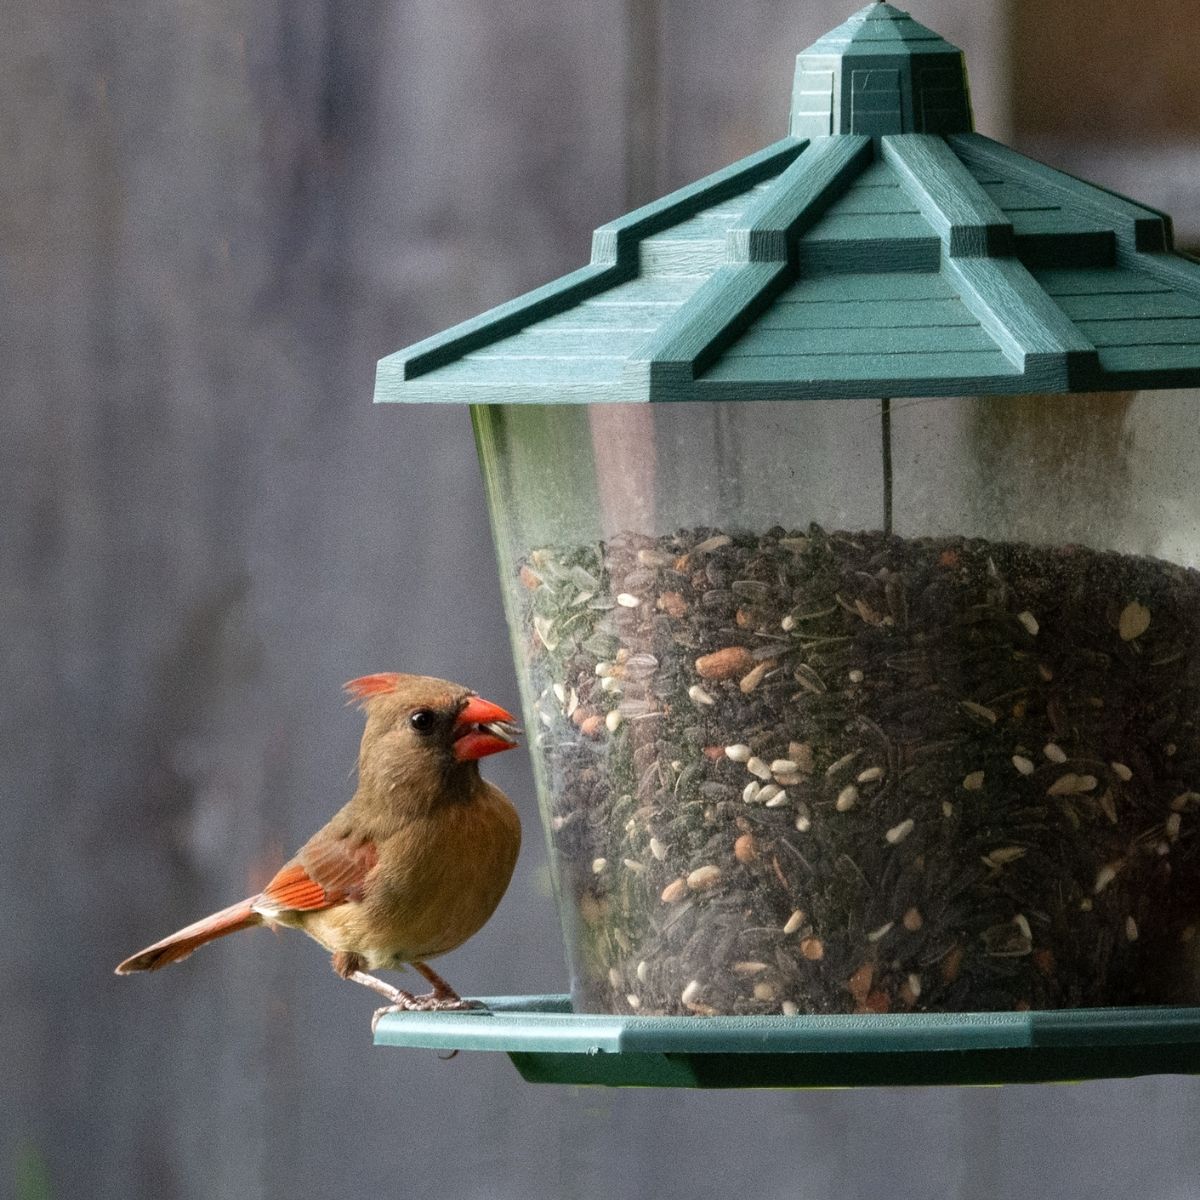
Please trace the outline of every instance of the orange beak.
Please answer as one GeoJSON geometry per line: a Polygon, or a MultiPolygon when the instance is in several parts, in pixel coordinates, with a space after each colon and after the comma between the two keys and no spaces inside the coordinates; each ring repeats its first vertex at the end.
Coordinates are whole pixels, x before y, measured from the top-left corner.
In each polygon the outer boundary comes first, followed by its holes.
{"type": "Polygon", "coordinates": [[[471,697],[456,719],[454,727],[454,756],[459,761],[469,761],[514,748],[517,744],[516,736],[521,732],[513,716],[502,708],[479,697],[471,697]]]}

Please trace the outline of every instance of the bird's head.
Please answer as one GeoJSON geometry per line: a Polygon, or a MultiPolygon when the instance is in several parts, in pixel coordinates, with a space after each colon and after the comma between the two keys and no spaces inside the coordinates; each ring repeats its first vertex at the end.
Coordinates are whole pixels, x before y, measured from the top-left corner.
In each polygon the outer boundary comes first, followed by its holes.
{"type": "Polygon", "coordinates": [[[364,782],[390,785],[430,784],[461,772],[475,772],[480,758],[516,747],[519,730],[512,714],[464,687],[440,679],[394,673],[381,673],[350,680],[343,689],[365,711],[367,720],[360,753],[359,771],[364,782]]]}

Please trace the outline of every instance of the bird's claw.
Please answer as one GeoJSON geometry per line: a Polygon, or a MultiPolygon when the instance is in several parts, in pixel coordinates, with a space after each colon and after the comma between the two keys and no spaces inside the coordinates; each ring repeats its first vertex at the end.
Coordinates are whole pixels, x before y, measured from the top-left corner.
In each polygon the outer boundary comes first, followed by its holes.
{"type": "Polygon", "coordinates": [[[428,1012],[471,1011],[487,1008],[482,1002],[454,996],[447,996],[433,992],[420,996],[414,996],[406,993],[395,1003],[378,1008],[372,1015],[371,1030],[374,1035],[379,1020],[385,1015],[406,1012],[428,1012]]]}

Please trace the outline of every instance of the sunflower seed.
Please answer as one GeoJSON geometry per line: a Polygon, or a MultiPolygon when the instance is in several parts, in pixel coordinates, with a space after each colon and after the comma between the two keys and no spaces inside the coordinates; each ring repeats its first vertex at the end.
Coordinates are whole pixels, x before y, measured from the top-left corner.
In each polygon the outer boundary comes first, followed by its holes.
{"type": "Polygon", "coordinates": [[[983,862],[990,867],[996,869],[1021,859],[1027,854],[1027,848],[1016,846],[997,847],[983,857],[983,862]]]}
{"type": "Polygon", "coordinates": [[[770,766],[762,759],[756,756],[750,758],[745,764],[748,772],[760,779],[765,781],[770,779],[772,774],[770,766]]]}
{"type": "Polygon", "coordinates": [[[1047,794],[1053,796],[1066,796],[1090,792],[1096,788],[1098,781],[1094,775],[1066,773],[1055,780],[1047,789],[1047,794]]]}
{"type": "Polygon", "coordinates": [[[660,897],[664,903],[673,904],[683,900],[688,891],[686,879],[678,878],[669,883],[662,891],[660,897]]]}
{"type": "Polygon", "coordinates": [[[687,886],[691,889],[697,891],[706,890],[716,885],[721,877],[721,869],[714,865],[706,865],[695,869],[689,873],[686,879],[687,886]]]}
{"type": "Polygon", "coordinates": [[[970,700],[964,700],[959,702],[961,708],[970,715],[977,717],[990,724],[996,724],[999,715],[991,708],[970,700]]]}
{"type": "Polygon", "coordinates": [[[861,751],[855,750],[843,756],[832,763],[826,769],[825,774],[827,778],[831,779],[848,767],[861,756],[861,751]]]}

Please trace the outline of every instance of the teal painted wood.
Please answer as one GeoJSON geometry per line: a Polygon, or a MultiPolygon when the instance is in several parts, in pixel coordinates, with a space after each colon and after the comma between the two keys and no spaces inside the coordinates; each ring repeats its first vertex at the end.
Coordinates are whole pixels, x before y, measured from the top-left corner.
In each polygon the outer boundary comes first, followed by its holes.
{"type": "MultiPolygon", "coordinates": [[[[838,304],[847,306],[843,311],[854,311],[861,302],[873,303],[893,300],[913,301],[954,299],[957,294],[939,273],[896,273],[880,274],[863,272],[844,274],[834,277],[802,278],[787,288],[779,297],[778,306],[790,304],[838,304]]],[[[911,308],[892,309],[890,314],[899,317],[911,308]]]]}
{"type": "Polygon", "coordinates": [[[659,276],[680,275],[709,275],[724,263],[725,257],[725,243],[723,237],[706,240],[692,238],[675,240],[665,239],[643,242],[639,248],[639,273],[659,276]]]}
{"type": "Polygon", "coordinates": [[[508,1053],[524,1077],[534,1082],[587,1083],[613,1086],[764,1087],[890,1086],[906,1084],[998,1083],[1113,1078],[1165,1072],[1200,1074],[1200,1009],[1111,1009],[1009,1013],[716,1017],[646,1017],[572,1013],[567,996],[489,998],[483,1009],[460,1013],[406,1013],[383,1016],[374,1032],[377,1046],[508,1053]]]}
{"type": "Polygon", "coordinates": [[[1009,255],[1014,251],[1013,225],[949,148],[944,139],[919,133],[882,138],[882,156],[894,169],[900,183],[941,238],[947,254],[952,257],[972,257],[1009,255]]]}
{"type": "Polygon", "coordinates": [[[1166,215],[1146,206],[1138,204],[1095,185],[1089,184],[1022,155],[998,142],[977,133],[950,135],[947,140],[952,148],[971,168],[992,171],[1005,180],[1026,186],[1036,194],[1050,196],[1063,205],[1079,209],[1093,216],[1102,227],[1113,229],[1121,246],[1133,251],[1152,252],[1170,248],[1170,221],[1166,215]]]}
{"type": "Polygon", "coordinates": [[[852,135],[844,138],[830,139],[816,143],[782,173],[776,184],[746,216],[746,224],[733,227],[728,236],[728,261],[733,262],[787,262],[791,244],[819,218],[829,204],[848,187],[853,178],[873,158],[870,138],[852,135]]]}
{"type": "Polygon", "coordinates": [[[1163,292],[1169,290],[1165,283],[1160,282],[1144,272],[1114,267],[1105,269],[1047,268],[1033,271],[1037,283],[1049,296],[1054,297],[1111,293],[1129,296],[1144,293],[1163,292]]]}
{"type": "MultiPolygon", "coordinates": [[[[863,328],[877,330],[931,327],[980,326],[982,321],[954,294],[918,304],[906,298],[884,299],[866,299],[856,303],[839,301],[817,302],[800,302],[792,298],[804,294],[802,287],[782,293],[775,305],[755,325],[754,330],[782,329],[800,332],[863,328]]],[[[898,278],[925,279],[927,275],[898,278]]]]}
{"type": "Polygon", "coordinates": [[[793,91],[791,126],[792,135],[816,138],[857,133],[873,136],[910,132],[945,133],[972,129],[972,118],[962,52],[900,10],[883,2],[865,7],[798,56],[793,91]]]}
{"type": "Polygon", "coordinates": [[[662,386],[670,393],[683,389],[710,362],[765,308],[787,279],[786,262],[748,262],[721,268],[707,283],[694,303],[663,324],[654,336],[631,360],[626,370],[625,381],[629,386],[662,386]]]}
{"type": "Polygon", "coordinates": [[[727,236],[729,266],[715,273],[695,303],[669,321],[628,366],[626,382],[641,380],[674,391],[704,369],[767,305],[786,279],[785,265],[794,257],[794,241],[847,186],[856,173],[871,160],[871,142],[863,136],[819,142],[793,161],[770,189],[744,215],[744,223],[735,224],[727,236]]]}
{"type": "Polygon", "coordinates": [[[532,357],[512,355],[479,357],[469,355],[443,368],[446,382],[463,384],[480,383],[526,384],[533,386],[545,386],[573,382],[594,384],[619,381],[623,363],[621,358],[540,356],[532,357]]]}
{"type": "Polygon", "coordinates": [[[710,204],[722,202],[781,170],[804,149],[805,143],[789,137],[716,173],[595,230],[591,263],[578,271],[380,361],[377,373],[377,399],[386,400],[399,383],[451,362],[458,357],[635,276],[637,268],[637,247],[641,239],[697,214],[710,204]]]}
{"type": "MultiPolygon", "coordinates": [[[[1170,373],[1188,371],[1193,367],[1197,353],[1197,345],[1143,345],[1108,347],[1100,352],[1101,365],[1106,371],[1123,376],[1135,372],[1140,380],[1154,371],[1162,371],[1169,380],[1170,373]]],[[[1180,375],[1181,380],[1176,386],[1192,386],[1190,376],[1186,383],[1180,375]]],[[[1140,382],[1132,386],[1143,387],[1147,384],[1140,382]]]]}
{"type": "Polygon", "coordinates": [[[592,263],[631,262],[641,240],[699,214],[711,205],[728,201],[767,179],[774,178],[804,151],[808,143],[802,139],[786,138],[734,164],[598,228],[593,236],[592,263]]]}
{"type": "Polygon", "coordinates": [[[822,221],[842,216],[889,215],[901,215],[918,216],[919,210],[907,193],[901,189],[898,182],[863,184],[860,175],[843,196],[830,206],[822,221]]]}
{"type": "Polygon", "coordinates": [[[781,356],[791,354],[844,354],[857,355],[955,351],[996,351],[996,344],[979,324],[950,326],[941,325],[848,327],[799,330],[757,325],[729,350],[730,357],[781,356]]]}
{"type": "Polygon", "coordinates": [[[1022,264],[1014,258],[998,259],[948,259],[945,265],[946,276],[1008,358],[1024,373],[1037,372],[1038,387],[1061,392],[1071,387],[1072,372],[1090,372],[1094,377],[1096,365],[1095,349],[1045,293],[1022,264]]]}
{"type": "Polygon", "coordinates": [[[915,239],[931,239],[930,223],[918,213],[896,212],[866,213],[829,212],[817,222],[805,235],[805,241],[811,243],[816,241],[850,243],[866,242],[888,244],[915,239]]]}
{"type": "Polygon", "coordinates": [[[594,336],[602,329],[606,337],[609,332],[637,332],[648,334],[654,331],[662,319],[662,314],[674,307],[660,304],[603,305],[587,301],[579,305],[527,328],[522,334],[531,335],[543,332],[566,331],[586,332],[594,336]]]}
{"type": "Polygon", "coordinates": [[[565,358],[578,357],[596,357],[625,359],[646,341],[646,333],[641,330],[608,329],[602,346],[598,346],[594,333],[590,328],[562,329],[555,327],[536,326],[467,356],[473,361],[528,356],[565,358]]]}
{"type": "Polygon", "coordinates": [[[377,398],[478,403],[610,403],[1047,392],[1200,385],[1200,343],[1190,322],[1200,318],[1200,264],[1170,252],[1170,223],[1161,213],[1032,161],[972,130],[954,95],[963,82],[959,52],[885,3],[865,9],[800,56],[794,114],[805,130],[595,232],[591,265],[380,363],[377,398]]]}
{"type": "Polygon", "coordinates": [[[821,275],[839,275],[874,270],[882,273],[905,272],[931,272],[937,270],[941,254],[941,242],[931,229],[927,237],[880,240],[865,238],[841,241],[837,240],[802,238],[797,247],[796,265],[800,276],[821,275]]]}
{"type": "Polygon", "coordinates": [[[1186,318],[1200,315],[1200,297],[1188,296],[1176,291],[1165,291],[1124,296],[1107,292],[1095,295],[1064,296],[1059,299],[1058,306],[1071,320],[1088,320],[1146,318],[1186,318]]]}
{"type": "Polygon", "coordinates": [[[1183,345],[1200,346],[1200,319],[1143,318],[1139,319],[1082,320],[1077,322],[1077,327],[1099,348],[1118,346],[1151,348],[1169,345],[1183,345]]]}
{"type": "Polygon", "coordinates": [[[781,356],[758,355],[747,357],[730,354],[722,358],[707,374],[708,379],[770,385],[792,381],[819,384],[824,381],[873,382],[877,394],[892,394],[882,390],[896,382],[896,370],[921,374],[923,384],[949,383],[1007,373],[1019,373],[1002,352],[994,350],[880,354],[876,352],[845,353],[795,352],[781,356]]]}
{"type": "Polygon", "coordinates": [[[1008,215],[1016,235],[1027,237],[1058,237],[1071,234],[1098,235],[1115,244],[1114,232],[1086,214],[1060,208],[1035,208],[1010,210],[1008,215]]]}
{"type": "Polygon", "coordinates": [[[1200,296],[1200,261],[1186,254],[1151,253],[1134,255],[1118,251],[1118,265],[1131,267],[1186,295],[1200,296]]]}

